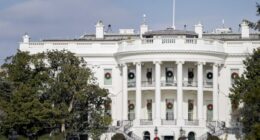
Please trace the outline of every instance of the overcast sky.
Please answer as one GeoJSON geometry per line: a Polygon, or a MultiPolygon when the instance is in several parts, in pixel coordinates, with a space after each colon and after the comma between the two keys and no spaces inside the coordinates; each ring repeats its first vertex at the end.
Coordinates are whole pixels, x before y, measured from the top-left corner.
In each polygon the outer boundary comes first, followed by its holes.
{"type": "MultiPolygon", "coordinates": [[[[172,22],[172,0],[0,0],[0,65],[3,61],[2,59],[13,54],[17,51],[22,35],[27,31],[33,40],[36,41],[43,39],[60,38],[73,38],[78,37],[86,33],[94,33],[94,26],[98,19],[102,19],[105,25],[111,24],[113,32],[118,32],[118,28],[133,28],[138,30],[139,26],[142,21],[142,15],[145,14],[147,15],[148,24],[152,30],[160,29],[164,29],[171,26],[172,22]]],[[[186,24],[188,29],[193,30],[193,26],[200,21],[204,24],[205,30],[211,32],[213,29],[222,25],[222,19],[224,19],[226,27],[231,27],[236,33],[238,30],[238,26],[242,19],[247,19],[255,21],[259,18],[256,15],[256,2],[260,2],[260,0],[176,0],[176,25],[178,29],[183,29],[183,25],[186,24]]]]}

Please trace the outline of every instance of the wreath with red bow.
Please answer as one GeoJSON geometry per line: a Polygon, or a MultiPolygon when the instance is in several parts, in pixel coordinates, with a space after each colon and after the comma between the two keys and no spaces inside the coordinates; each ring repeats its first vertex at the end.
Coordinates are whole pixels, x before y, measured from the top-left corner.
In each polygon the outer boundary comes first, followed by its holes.
{"type": "Polygon", "coordinates": [[[147,109],[151,109],[152,108],[152,104],[150,103],[151,102],[147,103],[147,109]]]}
{"type": "Polygon", "coordinates": [[[193,110],[193,106],[194,108],[193,103],[189,103],[188,108],[190,109],[188,110],[193,110]]]}
{"type": "Polygon", "coordinates": [[[207,107],[208,110],[213,110],[213,105],[211,104],[210,103],[207,107]]]}
{"type": "Polygon", "coordinates": [[[106,74],[105,72],[105,77],[106,79],[110,79],[111,77],[111,75],[108,71],[106,74]]]}
{"type": "Polygon", "coordinates": [[[135,108],[134,104],[129,104],[129,107],[128,105],[129,110],[133,110],[135,108]]]}
{"type": "Polygon", "coordinates": [[[172,109],[173,108],[173,104],[171,103],[167,103],[167,109],[172,109]]]}
{"type": "Polygon", "coordinates": [[[231,78],[234,79],[238,77],[239,76],[238,73],[234,72],[231,74],[231,78]]]}

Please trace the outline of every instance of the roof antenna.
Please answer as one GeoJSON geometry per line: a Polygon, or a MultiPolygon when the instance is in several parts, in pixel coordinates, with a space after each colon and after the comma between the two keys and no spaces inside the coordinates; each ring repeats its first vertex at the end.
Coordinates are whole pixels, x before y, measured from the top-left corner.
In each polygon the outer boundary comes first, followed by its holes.
{"type": "Polygon", "coordinates": [[[172,23],[172,27],[175,31],[176,26],[175,28],[175,16],[176,8],[175,4],[176,4],[175,0],[173,0],[173,16],[172,23]]]}
{"type": "Polygon", "coordinates": [[[143,14],[143,23],[145,26],[146,22],[146,14],[143,14]]]}

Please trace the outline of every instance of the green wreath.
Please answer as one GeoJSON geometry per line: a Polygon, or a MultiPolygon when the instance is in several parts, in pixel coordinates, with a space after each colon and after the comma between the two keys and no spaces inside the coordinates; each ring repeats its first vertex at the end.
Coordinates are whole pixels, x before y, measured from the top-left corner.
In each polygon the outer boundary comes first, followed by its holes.
{"type": "Polygon", "coordinates": [[[207,107],[208,110],[213,110],[213,105],[211,104],[210,103],[207,107]]]}
{"type": "Polygon", "coordinates": [[[147,103],[147,109],[151,109],[152,108],[152,104],[151,103],[147,103]]]}
{"type": "Polygon", "coordinates": [[[134,104],[129,104],[129,107],[128,105],[129,110],[133,110],[135,108],[134,104]]]}
{"type": "Polygon", "coordinates": [[[105,72],[105,77],[106,79],[110,79],[111,77],[111,75],[108,71],[106,74],[105,72]]]}
{"type": "Polygon", "coordinates": [[[173,104],[171,103],[167,103],[167,109],[172,109],[173,108],[173,104]]]}

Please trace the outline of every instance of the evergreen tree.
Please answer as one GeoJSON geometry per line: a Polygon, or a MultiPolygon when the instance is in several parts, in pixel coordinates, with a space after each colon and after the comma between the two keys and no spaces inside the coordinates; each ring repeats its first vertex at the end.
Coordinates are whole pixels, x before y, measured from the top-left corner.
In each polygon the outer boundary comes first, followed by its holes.
{"type": "Polygon", "coordinates": [[[253,140],[260,139],[260,50],[259,48],[253,51],[255,52],[244,61],[245,68],[245,72],[241,75],[243,76],[237,78],[232,86],[230,97],[232,104],[232,108],[234,112],[239,112],[237,113],[236,114],[238,119],[242,122],[246,139],[253,140]]]}
{"type": "MultiPolygon", "coordinates": [[[[254,22],[247,20],[243,20],[246,21],[249,25],[250,27],[256,30],[260,31],[260,20],[259,20],[255,22],[254,22]]],[[[257,2],[256,6],[257,10],[257,14],[255,15],[260,16],[260,6],[257,2]]]]}

